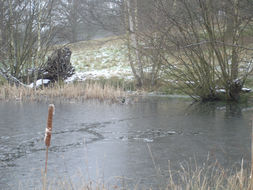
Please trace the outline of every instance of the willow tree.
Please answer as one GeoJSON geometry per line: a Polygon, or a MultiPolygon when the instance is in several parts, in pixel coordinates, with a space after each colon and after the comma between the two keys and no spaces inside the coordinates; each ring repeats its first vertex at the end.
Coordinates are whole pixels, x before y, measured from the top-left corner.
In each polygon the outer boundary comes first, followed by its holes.
{"type": "Polygon", "coordinates": [[[242,88],[248,75],[252,70],[252,49],[249,48],[244,34],[247,29],[252,18],[252,13],[247,12],[247,1],[231,0],[218,1],[216,0],[176,0],[176,6],[172,9],[168,6],[172,0],[156,0],[160,14],[165,20],[166,27],[160,27],[159,33],[160,37],[164,39],[160,54],[163,59],[167,74],[173,82],[175,86],[191,96],[195,99],[202,100],[215,100],[221,97],[221,92],[226,100],[238,100],[242,88]]]}

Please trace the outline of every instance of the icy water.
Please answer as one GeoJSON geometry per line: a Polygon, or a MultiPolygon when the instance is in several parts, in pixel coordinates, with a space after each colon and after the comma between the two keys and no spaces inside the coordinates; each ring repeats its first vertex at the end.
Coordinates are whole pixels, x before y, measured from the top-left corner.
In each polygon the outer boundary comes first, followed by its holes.
{"type": "MultiPolygon", "coordinates": [[[[177,168],[179,163],[193,158],[199,163],[204,162],[209,154],[210,159],[216,160],[224,167],[239,166],[242,158],[248,167],[250,156],[250,137],[251,133],[250,120],[253,113],[253,104],[241,104],[237,105],[221,103],[197,104],[192,104],[191,100],[186,98],[156,97],[145,97],[128,104],[109,104],[89,101],[81,103],[55,103],[56,109],[53,124],[53,131],[51,145],[49,150],[48,175],[52,184],[56,181],[65,181],[80,185],[84,179],[109,184],[117,183],[128,184],[137,184],[155,189],[158,183],[156,168],[161,168],[161,173],[165,178],[169,160],[172,168],[177,168]]],[[[45,148],[43,140],[46,126],[48,103],[41,103],[0,102],[0,189],[41,189],[42,176],[41,172],[44,168],[45,156],[45,148]]]]}

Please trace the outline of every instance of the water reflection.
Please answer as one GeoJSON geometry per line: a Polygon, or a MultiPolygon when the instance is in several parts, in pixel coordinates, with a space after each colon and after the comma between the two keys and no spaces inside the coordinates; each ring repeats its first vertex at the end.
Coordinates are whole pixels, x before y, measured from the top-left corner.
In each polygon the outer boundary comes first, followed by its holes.
{"type": "Polygon", "coordinates": [[[199,120],[203,120],[204,124],[202,126],[199,130],[206,134],[205,137],[207,139],[202,142],[207,141],[213,145],[208,150],[213,158],[218,160],[224,166],[240,165],[240,161],[244,158],[248,158],[250,151],[250,130],[249,121],[252,109],[247,103],[243,104],[239,104],[220,102],[211,102],[207,103],[199,103],[191,104],[187,109],[187,114],[193,116],[200,116],[199,120]]]}
{"type": "Polygon", "coordinates": [[[242,111],[248,110],[247,111],[253,110],[252,109],[251,110],[252,106],[247,103],[242,103],[244,104],[239,103],[227,102],[209,102],[201,103],[195,102],[191,104],[186,108],[186,114],[198,114],[203,115],[207,114],[208,115],[215,116],[216,114],[217,113],[224,112],[224,118],[242,117],[242,111]]]}

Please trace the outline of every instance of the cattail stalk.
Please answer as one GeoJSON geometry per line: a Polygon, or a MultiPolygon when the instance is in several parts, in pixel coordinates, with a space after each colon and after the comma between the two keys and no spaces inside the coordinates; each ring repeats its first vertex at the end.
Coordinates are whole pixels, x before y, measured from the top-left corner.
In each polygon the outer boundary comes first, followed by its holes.
{"type": "Polygon", "coordinates": [[[50,104],[48,108],[48,115],[47,126],[46,128],[44,141],[46,146],[46,157],[45,166],[44,177],[43,190],[47,189],[46,188],[46,184],[47,168],[48,154],[48,150],[50,145],[51,139],[52,129],[52,125],[54,110],[55,108],[53,104],[50,104]]]}
{"type": "Polygon", "coordinates": [[[45,138],[44,139],[46,147],[49,147],[50,145],[51,137],[52,129],[52,125],[54,110],[54,105],[52,104],[50,104],[48,110],[48,115],[47,126],[45,134],[45,138]]]}

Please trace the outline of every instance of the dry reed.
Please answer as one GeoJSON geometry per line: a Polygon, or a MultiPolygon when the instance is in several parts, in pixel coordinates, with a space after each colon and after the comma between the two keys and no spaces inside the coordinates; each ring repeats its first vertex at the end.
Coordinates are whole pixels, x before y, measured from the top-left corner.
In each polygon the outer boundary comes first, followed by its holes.
{"type": "Polygon", "coordinates": [[[87,84],[85,90],[85,98],[88,99],[108,100],[116,101],[119,99],[117,98],[124,97],[126,94],[119,88],[115,88],[111,86],[107,85],[105,85],[103,86],[97,83],[93,83],[95,84],[87,84]]]}
{"type": "Polygon", "coordinates": [[[0,100],[11,101],[13,100],[18,101],[51,101],[52,99],[77,100],[93,99],[104,100],[117,101],[121,97],[126,95],[124,91],[119,88],[115,88],[111,86],[107,85],[101,85],[97,83],[91,84],[78,83],[76,84],[65,84],[61,86],[59,85],[54,85],[54,86],[41,89],[34,90],[29,88],[24,87],[20,87],[5,85],[0,88],[0,100]]]}
{"type": "MultiPolygon", "coordinates": [[[[121,177],[110,178],[108,182],[105,180],[90,180],[85,177],[79,179],[76,184],[72,184],[72,182],[67,179],[58,179],[50,181],[49,185],[49,189],[60,190],[66,189],[67,190],[73,189],[92,190],[126,189],[136,190],[141,189],[146,189],[153,190],[151,189],[170,190],[250,190],[250,179],[247,172],[243,168],[243,161],[242,166],[237,172],[231,172],[230,170],[226,170],[222,168],[217,163],[195,166],[197,165],[190,165],[189,162],[181,165],[181,168],[178,170],[173,170],[169,169],[166,177],[162,176],[164,178],[163,181],[159,180],[160,184],[155,184],[151,187],[145,186],[145,184],[138,184],[138,179],[134,179],[121,177]],[[124,179],[124,184],[122,184],[122,179],[124,179]]],[[[156,177],[151,181],[157,181],[156,177]]],[[[147,180],[150,179],[147,175],[147,180]]],[[[140,178],[144,180],[146,178],[140,178]]]]}

